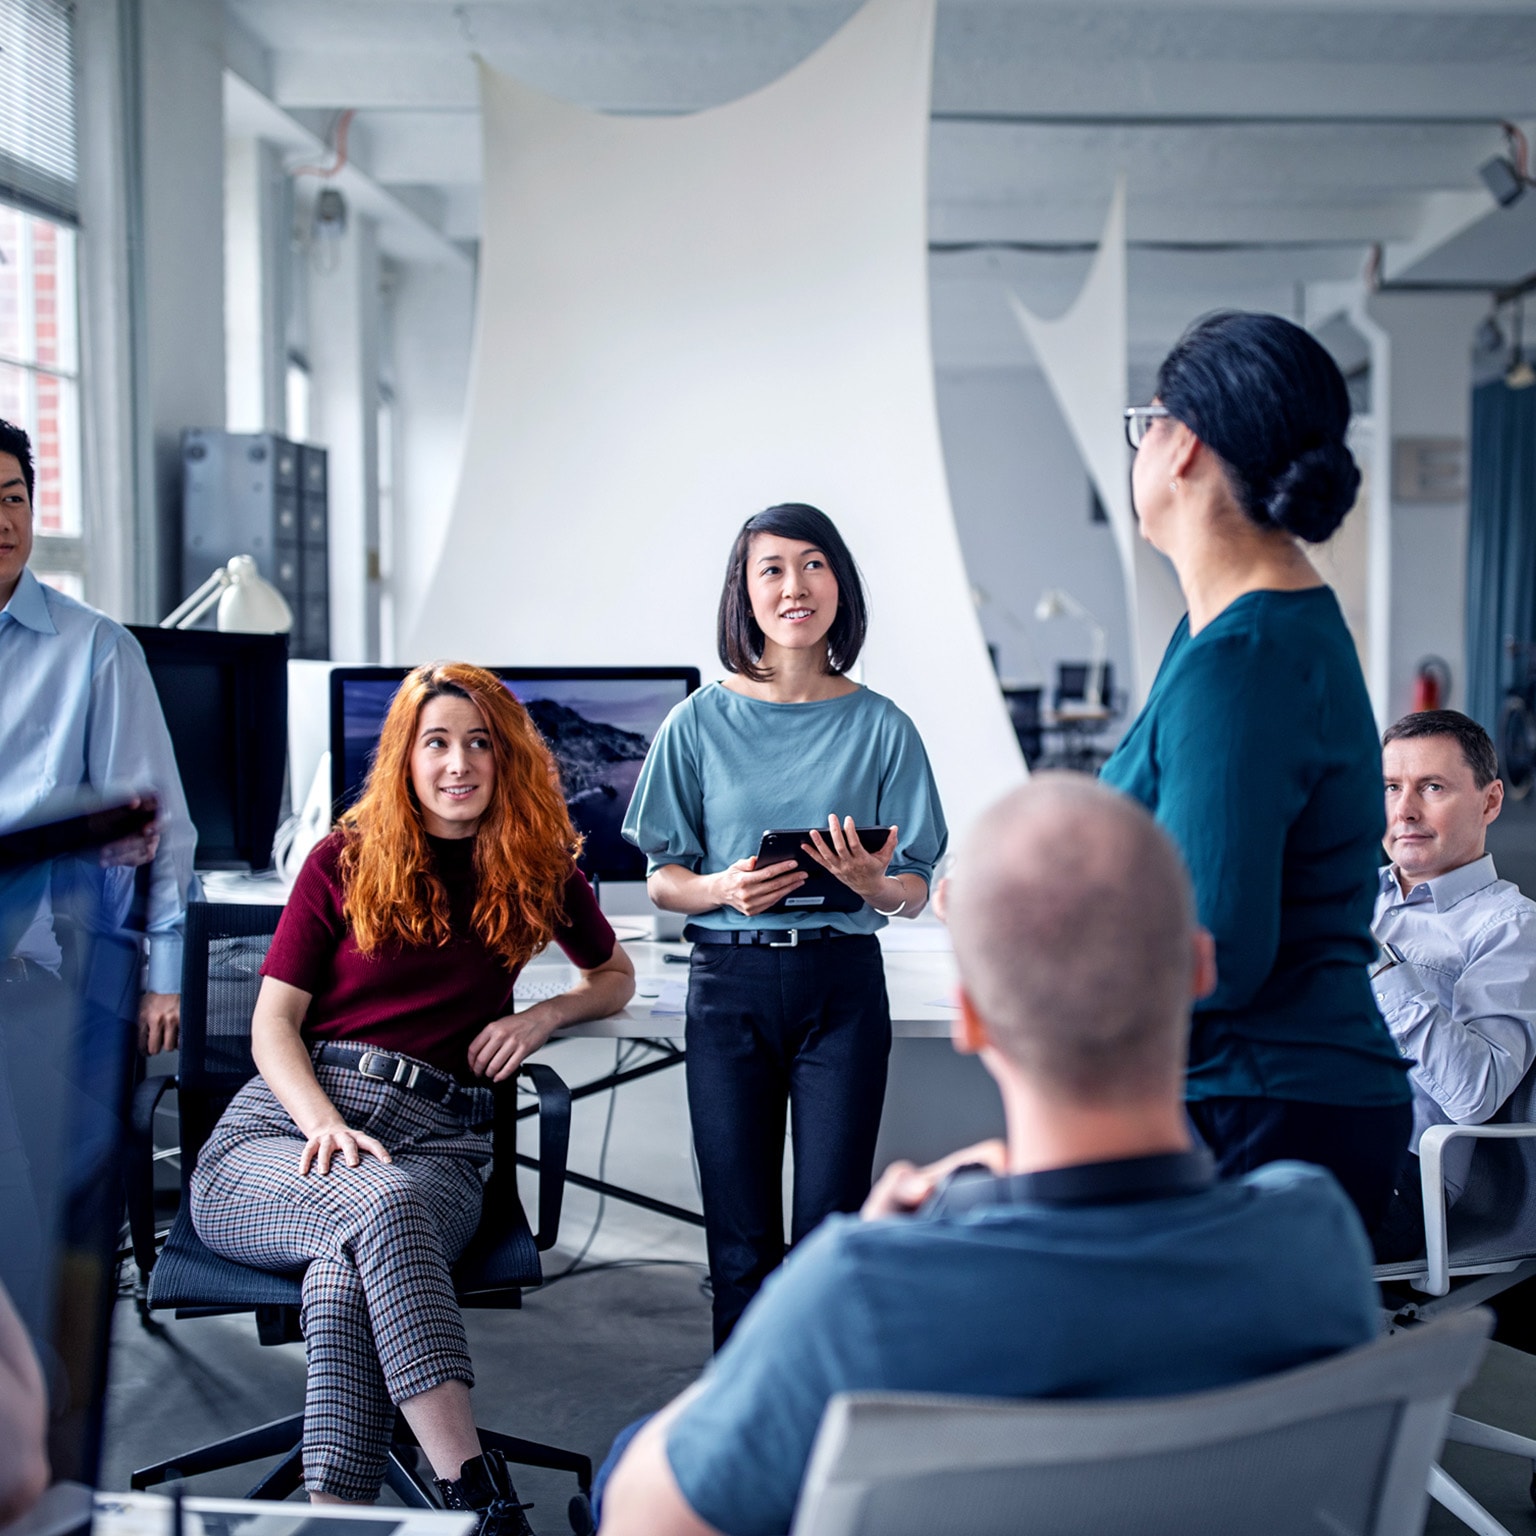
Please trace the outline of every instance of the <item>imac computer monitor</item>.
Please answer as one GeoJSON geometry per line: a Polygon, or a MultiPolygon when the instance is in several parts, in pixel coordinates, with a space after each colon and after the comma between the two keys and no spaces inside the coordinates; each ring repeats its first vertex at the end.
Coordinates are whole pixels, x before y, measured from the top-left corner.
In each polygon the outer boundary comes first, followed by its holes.
{"type": "MultiPolygon", "coordinates": [[[[581,865],[589,877],[604,882],[645,880],[645,857],[622,837],[621,828],[643,761],[656,732],[671,709],[700,685],[697,668],[522,668],[507,666],[491,668],[527,709],[557,758],[572,819],[585,841],[581,865]]],[[[409,668],[336,668],[331,674],[330,717],[333,813],[339,816],[361,793],[389,704],[409,668]]]]}
{"type": "Polygon", "coordinates": [[[287,751],[287,636],[132,626],[131,631],[143,647],[167,723],[191,819],[198,832],[196,864],[199,869],[268,868],[282,803],[287,751]]]}
{"type": "Polygon", "coordinates": [[[50,1389],[49,1456],[54,1476],[93,1485],[98,1472],[112,1305],[116,1297],[124,1147],[136,1046],[143,879],[149,870],[121,862],[155,816],[153,799],[133,804],[89,803],[83,797],[56,820],[0,830],[0,1113],[0,1281],[34,1347],[50,1389]]]}

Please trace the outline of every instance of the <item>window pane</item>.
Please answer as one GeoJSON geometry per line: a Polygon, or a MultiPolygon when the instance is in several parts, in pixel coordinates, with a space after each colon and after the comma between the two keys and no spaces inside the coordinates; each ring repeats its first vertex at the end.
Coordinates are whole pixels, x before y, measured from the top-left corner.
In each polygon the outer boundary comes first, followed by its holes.
{"type": "Polygon", "coordinates": [[[26,360],[22,334],[22,266],[24,255],[26,215],[0,203],[0,356],[16,360],[26,360]]]}
{"type": "Polygon", "coordinates": [[[0,363],[0,416],[26,430],[32,441],[36,485],[33,498],[36,532],[76,536],[81,530],[81,505],[78,410],[78,385],[72,379],[0,363]]]}
{"type": "Polygon", "coordinates": [[[82,602],[85,600],[83,582],[79,573],[69,572],[51,572],[44,569],[34,569],[34,574],[38,581],[82,602]]]}

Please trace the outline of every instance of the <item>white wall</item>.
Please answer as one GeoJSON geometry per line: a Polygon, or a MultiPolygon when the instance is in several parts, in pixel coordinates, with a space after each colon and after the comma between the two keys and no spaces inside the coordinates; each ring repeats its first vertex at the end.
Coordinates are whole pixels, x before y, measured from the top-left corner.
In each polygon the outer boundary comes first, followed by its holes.
{"type": "Polygon", "coordinates": [[[1044,588],[1057,585],[1079,599],[1105,626],[1117,690],[1128,683],[1130,651],[1122,578],[1109,524],[1089,521],[1090,490],[1087,473],[1043,375],[1036,369],[941,370],[935,380],[948,483],[970,582],[990,597],[978,610],[987,640],[998,647],[1001,675],[1012,683],[1053,685],[1058,661],[1086,661],[1089,641],[1083,624],[1066,618],[1037,623],[1033,610],[1044,588]]]}
{"type": "MultiPolygon", "coordinates": [[[[414,628],[448,523],[459,471],[474,315],[474,277],[469,271],[412,264],[400,267],[391,294],[393,379],[398,440],[391,578],[397,634],[388,639],[400,664],[414,664],[431,658],[401,653],[398,643],[414,628]]],[[[487,657],[492,662],[511,658],[487,657]]]]}
{"type": "Polygon", "coordinates": [[[1468,508],[1465,496],[1438,506],[1401,502],[1391,481],[1392,444],[1405,437],[1454,438],[1466,442],[1469,434],[1473,331],[1488,307],[1484,294],[1386,293],[1371,296],[1362,319],[1372,345],[1373,434],[1371,520],[1373,701],[1384,724],[1409,708],[1416,665],[1427,655],[1440,655],[1450,664],[1454,683],[1448,703],[1459,708],[1465,700],[1465,603],[1468,508]]]}
{"type": "Polygon", "coordinates": [[[141,440],[152,453],[152,479],[141,477],[140,485],[161,512],[149,602],[162,613],[180,598],[181,433],[189,427],[222,428],[225,418],[223,221],[224,210],[223,9],[193,0],[142,0],[137,8],[141,130],[143,326],[138,379],[141,440]]]}

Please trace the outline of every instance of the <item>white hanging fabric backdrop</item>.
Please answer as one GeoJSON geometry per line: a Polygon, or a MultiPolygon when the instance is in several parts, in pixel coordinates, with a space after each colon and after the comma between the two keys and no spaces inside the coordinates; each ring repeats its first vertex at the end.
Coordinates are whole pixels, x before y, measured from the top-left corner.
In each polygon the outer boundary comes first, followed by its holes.
{"type": "Polygon", "coordinates": [[[730,105],[682,118],[640,119],[598,115],[549,98],[481,65],[485,202],[477,331],[461,477],[438,564],[408,632],[408,655],[536,665],[694,664],[716,677],[715,608],[731,538],[748,515],[780,501],[818,504],[840,527],[867,577],[873,611],[862,679],[910,713],[928,745],[952,826],[959,828],[1024,773],[972,604],[945,481],[933,388],[926,271],[926,154],[935,0],[871,0],[821,50],[777,82],[730,105]]]}
{"type": "Polygon", "coordinates": [[[1109,517],[1123,574],[1133,653],[1132,699],[1137,709],[1144,702],[1166,646],[1185,606],[1170,565],[1140,537],[1132,504],[1124,430],[1128,364],[1126,249],[1126,183],[1123,175],[1118,180],[1098,251],[1079,295],[1070,308],[1056,320],[1041,320],[1010,292],[1011,306],[1037,357],[1109,517]]]}

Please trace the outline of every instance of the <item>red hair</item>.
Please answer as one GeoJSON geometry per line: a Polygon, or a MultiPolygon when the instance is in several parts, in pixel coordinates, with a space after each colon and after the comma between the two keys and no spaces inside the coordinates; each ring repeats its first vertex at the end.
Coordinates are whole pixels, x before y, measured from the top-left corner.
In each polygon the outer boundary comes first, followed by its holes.
{"type": "Polygon", "coordinates": [[[465,663],[447,662],[419,667],[405,679],[392,701],[363,793],[340,820],[346,838],[340,861],[346,914],[359,950],[369,955],[390,942],[408,946],[443,945],[451,939],[447,890],[435,871],[409,766],[421,711],[428,701],[445,695],[466,698],[477,707],[491,741],[495,772],[490,804],[473,837],[477,892],[471,925],[476,936],[512,970],[546,946],[564,915],[564,888],[581,845],[562,795],[556,761],[524,708],[492,672],[465,663]]]}

